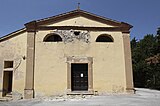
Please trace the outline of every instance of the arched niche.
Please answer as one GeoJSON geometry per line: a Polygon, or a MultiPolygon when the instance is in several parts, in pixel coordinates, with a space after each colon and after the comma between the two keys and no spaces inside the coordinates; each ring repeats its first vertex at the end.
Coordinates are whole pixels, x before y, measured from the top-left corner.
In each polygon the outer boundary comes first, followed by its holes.
{"type": "Polygon", "coordinates": [[[96,40],[96,42],[114,42],[114,40],[112,36],[107,34],[102,34],[98,36],[96,40]]]}
{"type": "Polygon", "coordinates": [[[43,42],[62,42],[62,40],[61,36],[60,36],[57,34],[48,34],[44,37],[43,42]]]}

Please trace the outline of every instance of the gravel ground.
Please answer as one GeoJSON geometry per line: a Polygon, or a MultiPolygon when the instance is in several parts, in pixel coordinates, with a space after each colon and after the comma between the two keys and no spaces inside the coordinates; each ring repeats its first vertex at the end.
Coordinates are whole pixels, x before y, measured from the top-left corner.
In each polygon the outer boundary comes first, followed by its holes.
{"type": "Polygon", "coordinates": [[[136,88],[136,94],[132,95],[122,95],[124,94],[118,95],[109,94],[104,96],[74,96],[66,97],[68,96],[60,97],[54,97],[38,99],[26,100],[22,100],[6,102],[0,102],[0,106],[160,106],[160,91],[145,89],[140,88],[136,88]]]}

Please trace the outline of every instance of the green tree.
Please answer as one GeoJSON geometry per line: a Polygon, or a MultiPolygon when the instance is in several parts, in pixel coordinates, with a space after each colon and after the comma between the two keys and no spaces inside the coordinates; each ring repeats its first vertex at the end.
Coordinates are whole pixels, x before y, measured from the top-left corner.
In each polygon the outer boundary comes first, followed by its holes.
{"type": "Polygon", "coordinates": [[[160,35],[160,26],[157,31],[157,35],[160,35]]]}
{"type": "Polygon", "coordinates": [[[157,53],[160,53],[160,26],[157,31],[157,37],[156,35],[157,41],[157,53]]]}
{"type": "MultiPolygon", "coordinates": [[[[138,41],[134,37],[131,41],[132,59],[133,68],[134,82],[135,87],[144,87],[151,88],[160,89],[160,67],[159,63],[147,63],[147,59],[155,56],[159,53],[160,53],[158,50],[160,46],[159,45],[159,36],[154,36],[153,34],[149,34],[145,36],[144,37],[144,38],[138,41]]],[[[157,34],[159,33],[157,30],[157,34]]]]}

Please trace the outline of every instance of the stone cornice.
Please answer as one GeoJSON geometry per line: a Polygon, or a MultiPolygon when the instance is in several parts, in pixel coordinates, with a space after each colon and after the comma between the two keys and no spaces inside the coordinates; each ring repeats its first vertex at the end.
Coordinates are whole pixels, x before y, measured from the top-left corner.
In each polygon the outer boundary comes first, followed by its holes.
{"type": "Polygon", "coordinates": [[[55,30],[53,29],[62,30],[71,30],[71,29],[76,30],[80,30],[95,31],[120,31],[125,33],[129,33],[129,31],[130,33],[129,28],[123,27],[90,27],[76,26],[39,26],[38,25],[37,30],[55,30]]]}
{"type": "Polygon", "coordinates": [[[26,23],[25,25],[27,32],[36,32],[37,30],[37,22],[35,21],[31,21],[33,22],[26,23]]]}

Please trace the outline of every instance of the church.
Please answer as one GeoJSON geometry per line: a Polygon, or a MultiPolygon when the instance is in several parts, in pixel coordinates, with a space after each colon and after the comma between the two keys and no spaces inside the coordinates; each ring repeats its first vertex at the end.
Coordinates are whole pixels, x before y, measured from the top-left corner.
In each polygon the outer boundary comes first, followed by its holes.
{"type": "Polygon", "coordinates": [[[132,64],[130,44],[130,29],[133,27],[129,24],[124,22],[120,22],[97,15],[80,9],[77,9],[72,11],[46,18],[32,21],[23,25],[25,27],[0,38],[0,97],[4,97],[8,95],[14,96],[15,93],[19,93],[26,99],[35,98],[39,95],[49,96],[54,95],[95,95],[93,94],[103,95],[109,93],[133,93],[134,88],[133,85],[132,64]]]}

